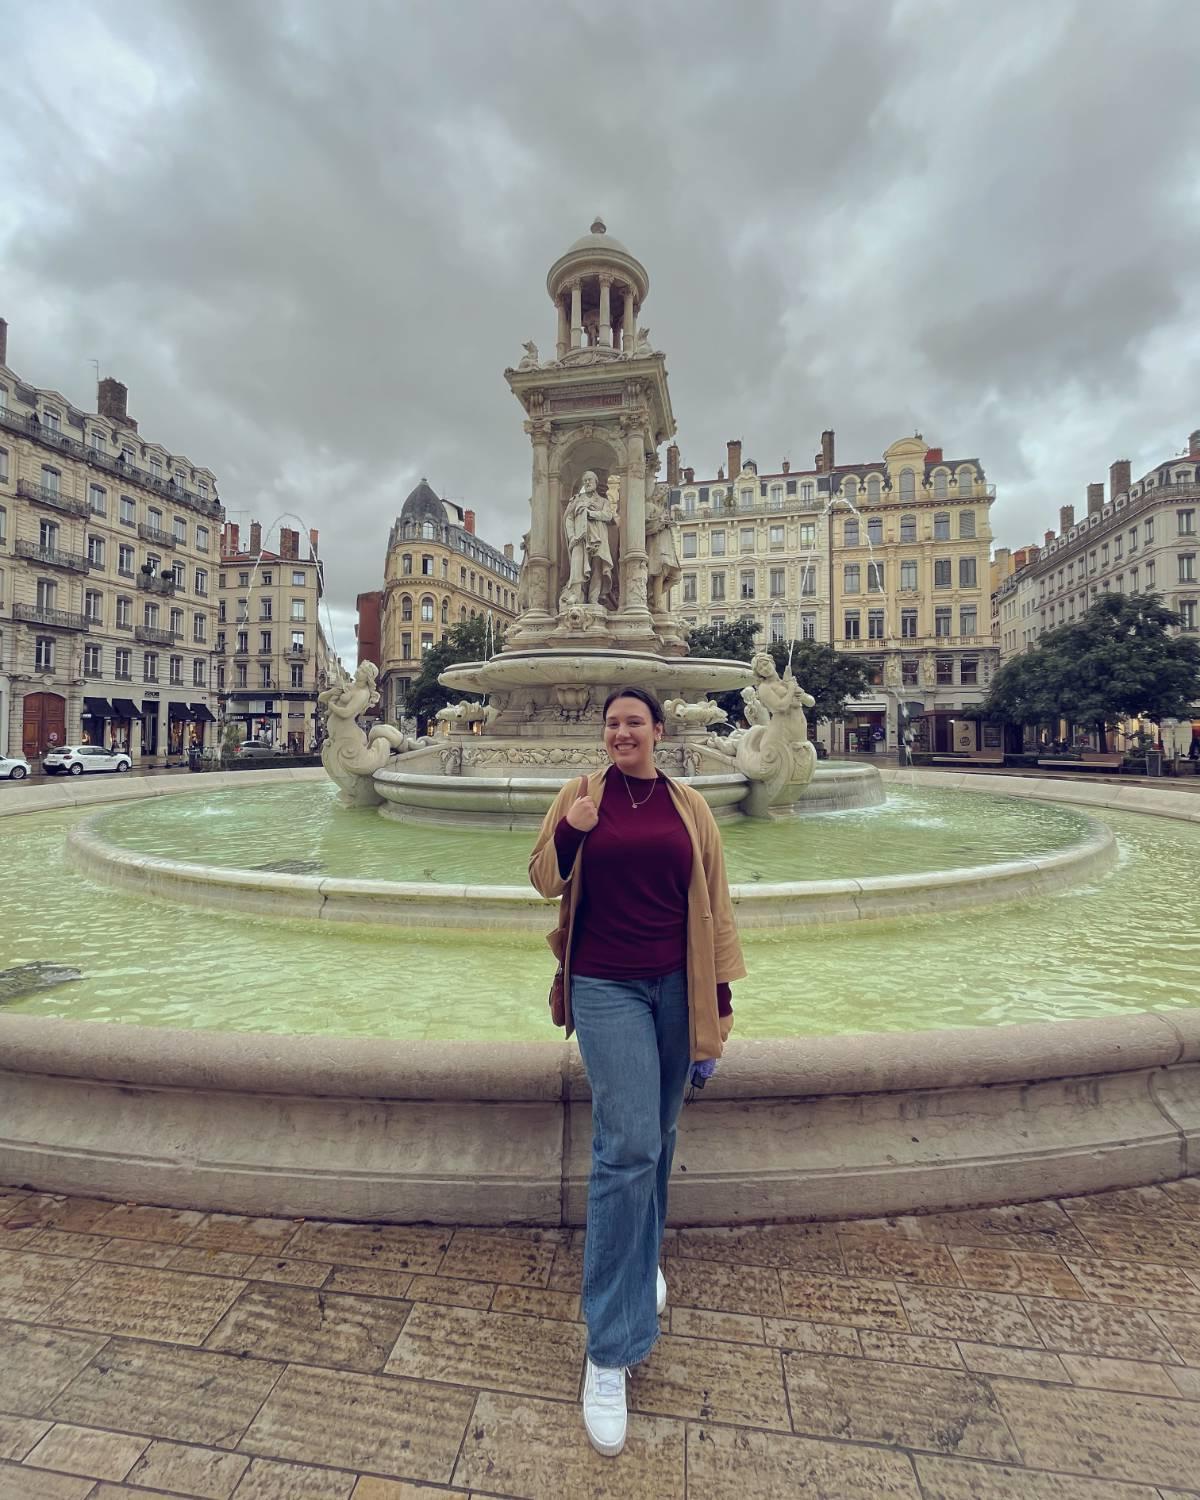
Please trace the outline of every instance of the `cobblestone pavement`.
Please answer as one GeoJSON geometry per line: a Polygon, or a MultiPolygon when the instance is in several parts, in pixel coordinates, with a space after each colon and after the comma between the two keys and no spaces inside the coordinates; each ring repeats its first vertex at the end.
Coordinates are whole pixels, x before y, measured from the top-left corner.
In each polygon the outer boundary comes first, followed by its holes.
{"type": "Polygon", "coordinates": [[[1024,1206],[865,1222],[681,1231],[669,1236],[664,1264],[671,1298],[660,1345],[631,1378],[629,1447],[614,1461],[591,1452],[578,1415],[585,1332],[577,1317],[581,1250],[578,1232],[358,1225],[233,1217],[0,1190],[0,1500],[114,1500],[123,1496],[184,1496],[218,1500],[422,1500],[449,1495],[550,1500],[1000,1500],[1200,1500],[1200,1178],[1155,1187],[1024,1206]]]}

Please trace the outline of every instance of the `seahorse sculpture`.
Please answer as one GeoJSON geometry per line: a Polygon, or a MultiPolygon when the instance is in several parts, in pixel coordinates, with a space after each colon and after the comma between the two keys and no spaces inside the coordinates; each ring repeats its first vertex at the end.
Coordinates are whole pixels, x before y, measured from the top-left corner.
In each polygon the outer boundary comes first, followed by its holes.
{"type": "Polygon", "coordinates": [[[768,818],[770,806],[780,800],[792,802],[811,779],[817,764],[816,748],[809,740],[805,709],[813,707],[816,701],[799,686],[789,667],[781,679],[772,657],[763,651],[751,659],[755,682],[742,690],[745,717],[752,727],[725,740],[713,735],[706,744],[731,758],[736,769],[746,776],[751,785],[744,805],[747,815],[768,818]]]}
{"type": "Polygon", "coordinates": [[[387,765],[393,754],[404,753],[431,743],[428,739],[409,736],[391,725],[380,724],[365,732],[357,722],[358,716],[377,703],[380,696],[375,686],[378,675],[377,665],[366,660],[358,666],[353,678],[338,683],[319,695],[318,703],[325,711],[327,736],[321,750],[322,762],[327,773],[342,789],[350,805],[371,806],[382,800],[372,781],[373,773],[387,765]]]}

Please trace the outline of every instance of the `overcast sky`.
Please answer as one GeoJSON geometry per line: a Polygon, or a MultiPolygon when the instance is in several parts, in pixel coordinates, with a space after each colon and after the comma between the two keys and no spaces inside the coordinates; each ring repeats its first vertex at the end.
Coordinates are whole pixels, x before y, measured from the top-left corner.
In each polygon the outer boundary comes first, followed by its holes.
{"type": "Polygon", "coordinates": [[[6,62],[0,156],[0,314],[10,321],[9,363],[27,379],[94,410],[93,360],[127,384],[142,433],[214,470],[231,520],[271,522],[285,510],[320,528],[338,651],[352,662],[354,595],[380,585],[388,528],[418,478],[475,510],[488,541],[517,540],[526,524],[530,461],[519,408],[501,379],[529,337],[552,352],[555,315],[543,289],[547,268],[598,213],[650,270],[644,321],[666,355],[684,463],[711,474],[734,436],[762,466],[809,466],[823,427],[836,428],[839,461],[869,458],[915,428],[950,456],[978,457],[999,491],[992,524],[999,545],[1035,540],[1121,456],[1138,472],[1180,449],[1200,422],[1200,4],[1195,0],[684,0],[516,0],[390,0],[57,0],[50,7],[0,0],[6,62]]]}

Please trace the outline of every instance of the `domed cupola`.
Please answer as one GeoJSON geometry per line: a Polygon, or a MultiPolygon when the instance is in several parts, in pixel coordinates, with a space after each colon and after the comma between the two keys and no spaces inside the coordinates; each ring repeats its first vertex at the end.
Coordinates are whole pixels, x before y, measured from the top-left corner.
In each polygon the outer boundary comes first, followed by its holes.
{"type": "Polygon", "coordinates": [[[602,219],[595,219],[588,234],[576,240],[551,268],[547,278],[547,290],[558,311],[557,356],[561,361],[581,350],[603,357],[603,351],[632,356],[637,348],[637,315],[650,287],[646,269],[620,241],[608,235],[602,219]]]}
{"type": "Polygon", "coordinates": [[[418,527],[429,521],[439,528],[446,523],[447,517],[444,504],[423,477],[404,502],[400,518],[401,524],[412,523],[418,527]]]}

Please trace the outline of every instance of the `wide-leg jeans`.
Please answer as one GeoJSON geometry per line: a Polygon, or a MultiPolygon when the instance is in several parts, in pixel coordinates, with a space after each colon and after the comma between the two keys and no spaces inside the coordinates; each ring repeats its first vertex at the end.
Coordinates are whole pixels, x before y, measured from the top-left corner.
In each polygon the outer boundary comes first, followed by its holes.
{"type": "Polygon", "coordinates": [[[631,1366],[645,1358],[657,1340],[656,1277],[666,1216],[668,1187],[680,1114],[690,1068],[690,1034],[686,974],[682,969],[664,977],[644,980],[614,980],[575,975],[571,981],[572,1014],[592,1094],[593,1142],[583,1274],[583,1310],[588,1332],[588,1355],[599,1367],[631,1366]]]}

